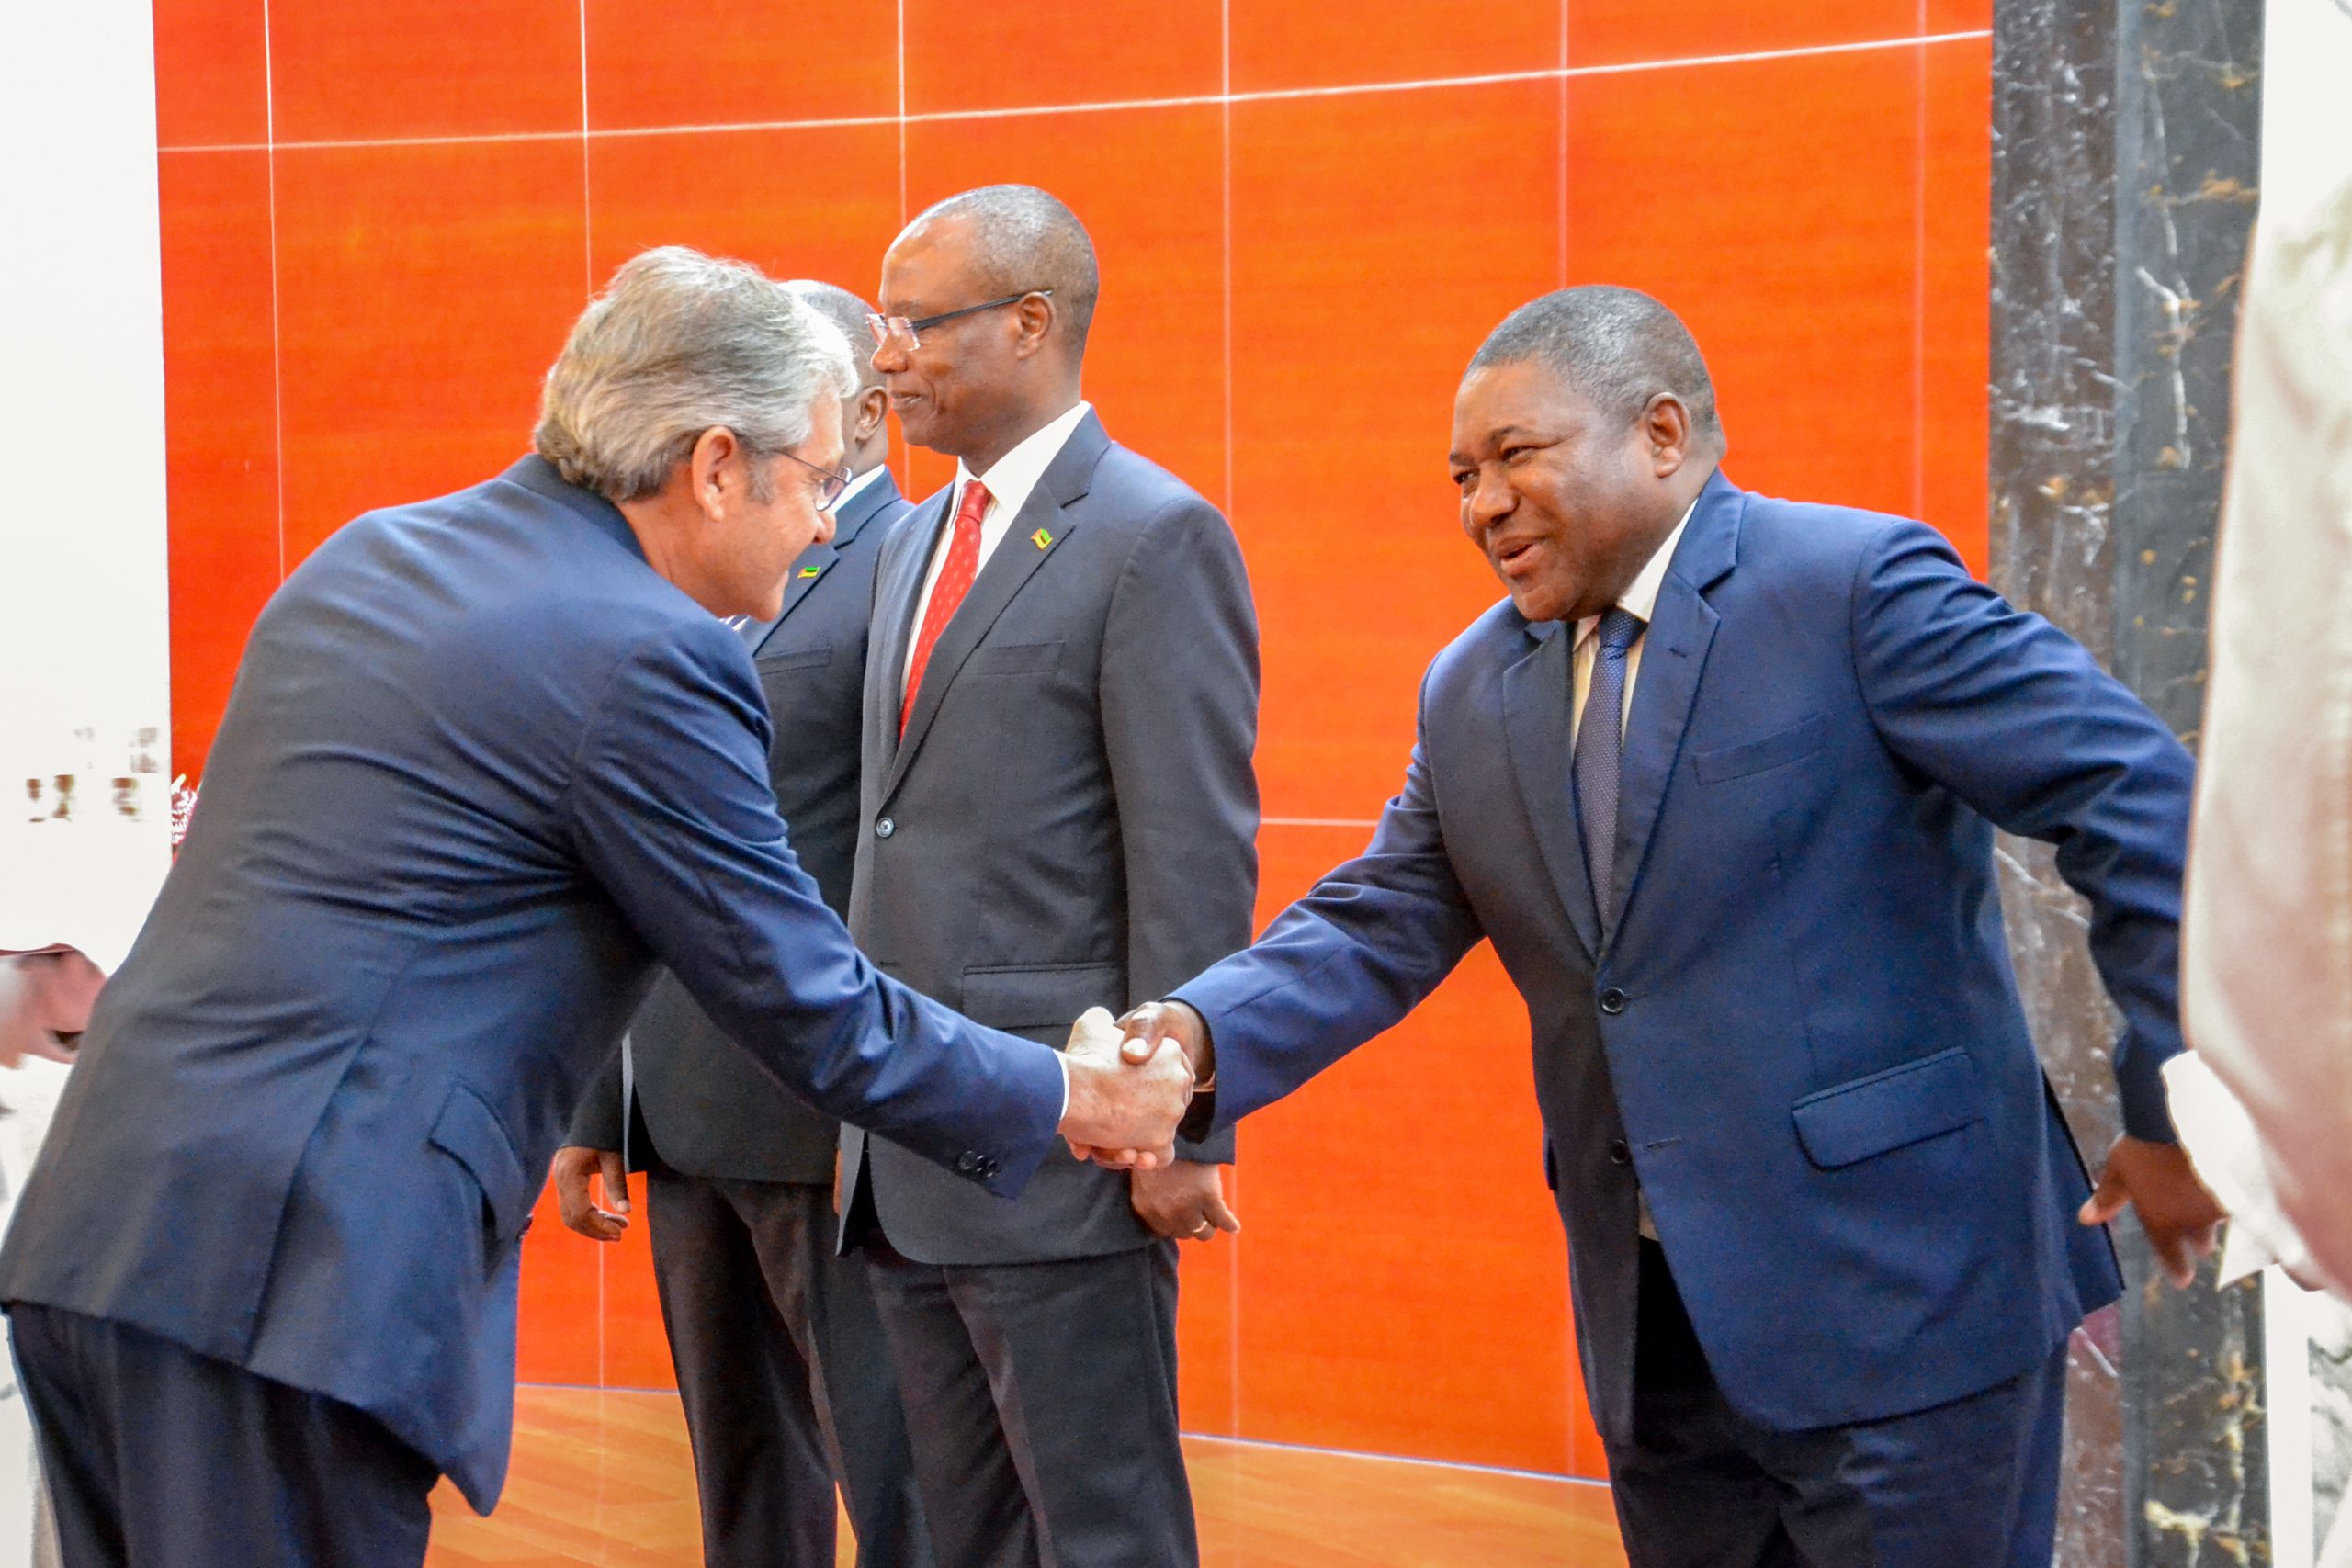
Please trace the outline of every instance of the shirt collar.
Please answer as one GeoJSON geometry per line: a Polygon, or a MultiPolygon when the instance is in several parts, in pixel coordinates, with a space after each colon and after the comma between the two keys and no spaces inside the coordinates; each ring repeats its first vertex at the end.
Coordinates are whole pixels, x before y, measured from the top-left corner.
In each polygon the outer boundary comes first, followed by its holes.
{"type": "Polygon", "coordinates": [[[986,474],[975,476],[959,459],[956,475],[959,496],[964,483],[977,477],[985,484],[998,510],[996,515],[1006,518],[1016,516],[1049,466],[1091,408],[1083,399],[1067,412],[1023,439],[996,462],[986,474]]]}
{"type": "Polygon", "coordinates": [[[831,510],[836,512],[873,485],[887,471],[886,465],[876,463],[875,467],[851,479],[835,501],[831,510]]]}
{"type": "MultiPolygon", "coordinates": [[[[1616,606],[1634,614],[1646,626],[1655,617],[1656,604],[1677,547],[1698,502],[1695,498],[1672,530],[1659,545],[1619,600],[1616,606]]],[[[1577,647],[1596,634],[1601,616],[1585,617],[1577,623],[1577,647]]]]}

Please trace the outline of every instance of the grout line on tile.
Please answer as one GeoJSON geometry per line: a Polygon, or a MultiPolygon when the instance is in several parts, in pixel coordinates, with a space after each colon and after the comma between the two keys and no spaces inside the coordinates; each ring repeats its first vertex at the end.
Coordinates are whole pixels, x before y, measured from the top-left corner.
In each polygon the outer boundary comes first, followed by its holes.
{"type": "Polygon", "coordinates": [[[1224,509],[1230,523],[1235,505],[1234,320],[1232,153],[1233,107],[1231,101],[1231,0],[1223,0],[1221,6],[1221,265],[1224,443],[1224,509]]]}
{"type": "Polygon", "coordinates": [[[583,298],[593,298],[595,292],[594,258],[593,237],[593,201],[591,163],[591,122],[586,0],[578,0],[581,85],[581,127],[580,130],[583,227],[583,298]]]}
{"type": "Polygon", "coordinates": [[[277,558],[278,576],[282,583],[287,574],[286,507],[286,465],[282,379],[282,334],[280,318],[278,239],[277,214],[277,193],[274,74],[269,0],[261,0],[265,86],[265,159],[270,277],[277,558]]]}
{"type": "MultiPolygon", "coordinates": [[[[1566,288],[1569,283],[1569,224],[1570,86],[1566,73],[1571,62],[1570,50],[1571,0],[1561,0],[1558,63],[1562,75],[1559,90],[1559,288],[1566,288]]],[[[1561,1465],[1565,1472],[1576,1474],[1578,1441],[1575,1411],[1582,1407],[1583,1392],[1580,1386],[1580,1354],[1576,1339],[1574,1311],[1567,1291],[1562,1291],[1560,1321],[1566,1339],[1560,1409],[1572,1413],[1566,1423],[1561,1465]]]]}
{"type": "MultiPolygon", "coordinates": [[[[1914,318],[1913,370],[1912,517],[1925,520],[1925,383],[1927,274],[1927,179],[1928,119],[1928,51],[1923,46],[1916,54],[1914,318]]],[[[1917,29],[1924,38],[1928,26],[1928,0],[1917,0],[1917,29]]]]}
{"type": "Polygon", "coordinates": [[[1372,1461],[1506,1476],[1578,1486],[1606,1486],[1609,1483],[1600,1478],[1514,1467],[1382,1453],[1340,1448],[1188,1432],[1182,1435],[1193,1441],[1227,1444],[1238,1447],[1269,1451],[1324,1455],[1372,1461]]]}
{"type": "Polygon", "coordinates": [[[897,112],[895,117],[899,149],[899,226],[902,232],[910,218],[908,208],[908,139],[905,0],[897,0],[896,46],[897,61],[897,112]]]}
{"type": "MultiPolygon", "coordinates": [[[[574,141],[582,132],[569,129],[556,131],[528,131],[335,140],[273,141],[261,143],[214,143],[158,146],[158,153],[250,152],[273,149],[283,151],[323,151],[420,148],[494,143],[556,142],[574,141]]],[[[697,129],[755,129],[721,127],[699,128],[681,127],[669,133],[680,133],[697,129]]],[[[629,133],[608,130],[607,135],[629,133]]]]}
{"type": "Polygon", "coordinates": [[[1569,175],[1568,172],[1569,106],[1569,0],[1561,0],[1558,40],[1557,67],[1560,74],[1557,107],[1559,132],[1557,153],[1557,287],[1565,288],[1568,282],[1569,256],[1568,222],[1569,175]]]}
{"type": "MultiPolygon", "coordinates": [[[[1235,516],[1235,455],[1233,203],[1232,7],[1231,0],[1220,0],[1221,186],[1221,285],[1223,337],[1224,506],[1229,525],[1235,516]]],[[[1235,1435],[1241,1430],[1244,1390],[1239,1363],[1242,1337],[1242,1237],[1234,1235],[1228,1290],[1227,1372],[1228,1391],[1227,1423],[1235,1435]]],[[[1228,1168],[1232,1204],[1238,1212],[1242,1206],[1240,1168],[1238,1164],[1228,1168]]]]}
{"type": "MultiPolygon", "coordinates": [[[[1290,101],[1568,80],[1715,66],[1841,56],[1989,39],[1989,28],[1768,51],[1476,75],[1131,99],[908,113],[903,110],[904,80],[901,69],[902,111],[896,115],[867,115],[797,120],[742,121],[593,129],[590,137],[618,139],[695,134],[866,128],[922,123],[953,123],[1039,117],[1290,101]]],[[[576,133],[565,130],[280,142],[276,146],[289,151],[414,147],[487,142],[562,141],[576,133]]],[[[254,144],[209,143],[158,147],[159,153],[184,153],[257,151],[254,144]]]]}

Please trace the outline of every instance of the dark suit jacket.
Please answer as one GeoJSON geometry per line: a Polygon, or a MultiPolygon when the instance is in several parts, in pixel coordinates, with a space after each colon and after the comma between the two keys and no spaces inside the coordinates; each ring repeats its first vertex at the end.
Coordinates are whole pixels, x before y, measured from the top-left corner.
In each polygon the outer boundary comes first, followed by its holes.
{"type": "MultiPolygon", "coordinates": [[[[883,547],[867,670],[863,818],[849,923],[862,948],[883,971],[997,1026],[1058,1045],[1080,1011],[1147,1000],[1247,940],[1253,919],[1257,797],[1252,761],[1259,683],[1254,613],[1236,539],[1222,515],[1182,481],[1109,439],[1090,412],[1056,457],[934,649],[902,741],[897,722],[921,584],[954,495],[951,485],[903,520],[883,547]]],[[[1127,1177],[1057,1155],[1016,1204],[974,1203],[902,1145],[844,1131],[843,1191],[856,1197],[863,1167],[871,1166],[866,1193],[891,1244],[916,1261],[944,1264],[1010,1263],[1104,1255],[1153,1239],[1130,1207],[1127,1177]]],[[[1227,1143],[1195,1155],[1229,1158],[1227,1143]]]]}
{"type": "Polygon", "coordinates": [[[1245,951],[1176,991],[1209,1021],[1216,1053],[1218,1123],[1271,1102],[1400,1018],[1484,935],[1528,1002],[1539,1100],[1556,1160],[1588,1386],[1603,1437],[1629,1435],[1637,1179],[1710,1365],[1735,1406],[1779,1429],[1850,1423],[1923,1408],[1985,1388],[2032,1367],[2120,1283],[2108,1237],[2074,1223],[2086,1178],[2038,1066],[2007,957],[1992,855],[1994,827],[2056,842],[2061,871],[2091,902],[2093,954],[2129,1025],[2113,1058],[2131,1131],[2169,1138],[2159,1066],[2178,1049],[2176,932],[2192,764],[2162,724],[2067,637],[1973,581],[1941,538],[1916,522],[1744,494],[1718,474],[1702,495],[1664,581],[1628,719],[1616,855],[1620,921],[1602,945],[1570,801],[1570,629],[1497,605],[1434,660],[1425,681],[1412,764],[1363,857],[1335,871],[1245,951]]]}
{"type": "MultiPolygon", "coordinates": [[[[879,545],[892,524],[911,510],[885,468],[837,513],[834,541],[812,547],[796,562],[780,619],[745,631],[775,729],[768,773],[796,852],[830,909],[846,911],[855,847],[865,643],[879,545]]],[[[683,984],[666,971],[630,1025],[628,1044],[641,1137],[627,1140],[632,1168],[641,1168],[650,1151],[683,1174],[710,1179],[830,1184],[833,1177],[839,1124],[776,1084],[714,1023],[683,984]]],[[[584,1146],[620,1149],[626,1113],[618,1054],[583,1097],[571,1141],[584,1146]]]]}
{"type": "Polygon", "coordinates": [[[481,487],[362,517],[330,537],[276,592],[254,627],[209,766],[202,807],[139,942],[106,990],[0,1259],[0,1296],[120,1322],[374,1415],[487,1509],[502,1486],[510,1438],[519,1239],[580,1093],[643,996],[658,957],[781,1079],[833,1115],[859,1118],[1010,1194],[1052,1144],[1065,1089],[1050,1053],[970,1024],[873,972],[791,855],[767,780],[768,723],[749,655],[737,636],[648,567],[622,514],[533,457],[481,487]]]}

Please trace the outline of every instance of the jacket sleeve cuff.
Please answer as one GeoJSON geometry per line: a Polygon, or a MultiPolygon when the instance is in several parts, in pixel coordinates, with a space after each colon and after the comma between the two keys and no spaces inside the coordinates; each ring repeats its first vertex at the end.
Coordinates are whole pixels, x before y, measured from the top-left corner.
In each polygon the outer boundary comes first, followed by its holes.
{"type": "Polygon", "coordinates": [[[619,1067],[619,1049],[617,1045],[604,1067],[590,1081],[576,1109],[565,1137],[571,1145],[618,1152],[624,1145],[624,1123],[628,1110],[623,1103],[622,1077],[619,1067]]]}
{"type": "Polygon", "coordinates": [[[2173,1122],[2161,1070],[2164,1064],[2144,1047],[2125,1053],[2117,1077],[2123,1128],[2127,1135],[2148,1142],[2170,1144],[2179,1141],[2173,1122]]]}
{"type": "Polygon", "coordinates": [[[1230,1152],[1231,1128],[1216,1128],[1216,1095],[1213,1090],[1196,1096],[1178,1127],[1178,1151],[1182,1157],[1205,1159],[1212,1163],[1232,1163],[1230,1152]],[[1188,1146],[1195,1148],[1213,1146],[1219,1139],[1226,1140],[1228,1152],[1223,1156],[1194,1156],[1184,1152],[1188,1146]]]}
{"type": "Polygon", "coordinates": [[[1229,1165],[1236,1163],[1236,1136],[1234,1129],[1227,1127],[1199,1138],[1187,1137],[1186,1130],[1204,1101],[1214,1099],[1213,1090],[1197,1098],[1180,1128],[1175,1148],[1176,1157],[1185,1162],[1229,1165]]]}

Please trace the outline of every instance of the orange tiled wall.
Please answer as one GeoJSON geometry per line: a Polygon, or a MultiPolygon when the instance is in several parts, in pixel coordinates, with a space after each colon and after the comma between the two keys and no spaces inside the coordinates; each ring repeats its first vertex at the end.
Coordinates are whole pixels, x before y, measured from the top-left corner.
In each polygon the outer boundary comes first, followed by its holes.
{"type": "MultiPolygon", "coordinates": [[[[288,567],[353,513],[475,482],[524,446],[539,375],[590,288],[639,246],[678,240],[870,291],[882,249],[910,211],[960,186],[1012,178],[1055,188],[1091,223],[1107,279],[1088,383],[1111,429],[1226,504],[1245,543],[1264,628],[1264,911],[1354,849],[1401,773],[1418,671],[1498,590],[1455,532],[1443,461],[1451,389],[1470,350],[1506,308],[1568,280],[1617,280],[1651,289],[1686,314],[1714,363],[1736,478],[1750,487],[1921,514],[1984,559],[1989,0],[157,0],[171,468],[175,734],[179,767],[198,774],[250,621],[288,567]]],[[[1187,1421],[1204,1431],[1589,1474],[1601,1469],[1574,1371],[1561,1244],[1540,1179],[1522,1013],[1483,951],[1407,1026],[1245,1129],[1238,1187],[1245,1236],[1187,1254],[1184,1315],[1187,1421]]],[[[548,1220],[528,1240],[522,1376],[560,1382],[668,1383],[642,1237],[604,1254],[548,1220]]],[[[927,490],[947,468],[917,453],[910,478],[927,490]]]]}

